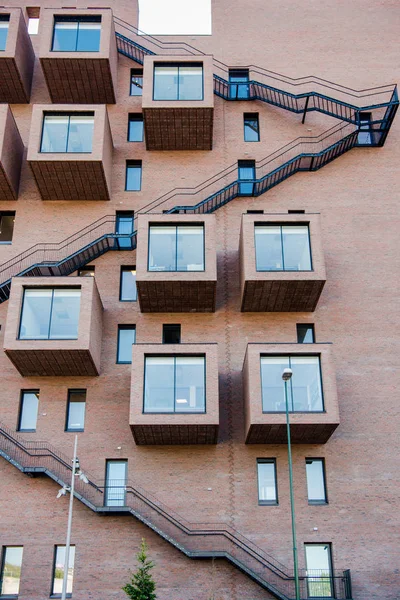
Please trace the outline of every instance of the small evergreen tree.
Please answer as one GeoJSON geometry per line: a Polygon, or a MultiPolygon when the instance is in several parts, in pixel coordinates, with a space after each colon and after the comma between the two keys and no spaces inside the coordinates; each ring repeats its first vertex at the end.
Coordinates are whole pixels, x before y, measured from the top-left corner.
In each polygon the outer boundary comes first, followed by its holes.
{"type": "Polygon", "coordinates": [[[154,563],[150,560],[148,560],[147,553],[147,546],[144,538],[142,538],[141,547],[137,557],[139,564],[137,572],[133,574],[130,583],[127,583],[122,589],[131,600],[156,600],[155,587],[156,587],[152,577],[151,570],[154,566],[154,563]]]}

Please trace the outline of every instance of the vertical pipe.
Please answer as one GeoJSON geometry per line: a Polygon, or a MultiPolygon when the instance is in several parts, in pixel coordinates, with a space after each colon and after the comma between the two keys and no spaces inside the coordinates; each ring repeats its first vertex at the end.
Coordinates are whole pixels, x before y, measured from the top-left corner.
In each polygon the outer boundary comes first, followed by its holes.
{"type": "Polygon", "coordinates": [[[69,510],[68,517],[67,534],[65,552],[64,572],[62,589],[61,600],[66,600],[67,587],[68,575],[69,561],[70,545],[72,525],[73,500],[74,498],[74,487],[75,477],[76,463],[77,449],[78,437],[76,434],[74,445],[74,452],[72,466],[71,484],[70,491],[69,510]]]}

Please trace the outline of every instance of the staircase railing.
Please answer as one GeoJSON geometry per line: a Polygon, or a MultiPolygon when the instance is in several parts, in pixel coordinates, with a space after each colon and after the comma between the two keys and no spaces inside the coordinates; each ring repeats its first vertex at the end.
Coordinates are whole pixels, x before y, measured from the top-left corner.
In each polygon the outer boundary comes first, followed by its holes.
{"type": "MultiPolygon", "coordinates": [[[[191,523],[140,487],[122,481],[110,481],[106,487],[90,476],[82,466],[90,484],[86,484],[77,478],[75,485],[75,496],[96,512],[129,512],[191,558],[203,558],[224,557],[249,575],[277,598],[287,600],[294,597],[294,575],[285,566],[226,523],[191,523]]],[[[48,443],[27,441],[4,425],[0,423],[0,453],[5,459],[25,473],[44,473],[61,485],[68,485],[71,477],[72,460],[48,443]]],[[[318,591],[320,596],[326,596],[327,590],[334,590],[336,599],[350,599],[350,571],[337,571],[330,573],[301,570],[300,574],[301,588],[301,598],[307,598],[318,591]]]]}

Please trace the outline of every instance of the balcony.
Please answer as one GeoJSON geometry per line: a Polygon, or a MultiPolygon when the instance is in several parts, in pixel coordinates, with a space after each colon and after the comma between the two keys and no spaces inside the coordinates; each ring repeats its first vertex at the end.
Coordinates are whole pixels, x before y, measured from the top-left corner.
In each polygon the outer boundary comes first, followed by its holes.
{"type": "Polygon", "coordinates": [[[34,105],[33,110],[27,158],[43,200],[109,200],[111,191],[112,157],[113,144],[106,106],[96,105],[81,105],[78,110],[71,111],[70,105],[34,105]]]}
{"type": "Polygon", "coordinates": [[[142,312],[214,312],[215,308],[217,278],[215,216],[211,215],[143,215],[138,216],[138,238],[136,267],[138,298],[142,312]]]}
{"type": "Polygon", "coordinates": [[[211,56],[144,56],[144,78],[142,102],[146,145],[147,150],[212,150],[214,97],[213,90],[213,65],[211,56]]]}
{"type": "Polygon", "coordinates": [[[41,31],[40,60],[52,102],[59,104],[111,104],[116,102],[115,92],[117,79],[117,53],[113,18],[111,9],[62,9],[44,8],[41,17],[41,31]]]}
{"type": "Polygon", "coordinates": [[[19,8],[0,8],[0,103],[18,104],[29,103],[31,92],[31,88],[35,57],[33,48],[22,10],[19,8]]]}
{"type": "Polygon", "coordinates": [[[24,146],[12,113],[8,105],[4,104],[0,106],[0,200],[17,200],[19,187],[22,162],[24,151],[24,146]]]}
{"type": "Polygon", "coordinates": [[[285,404],[285,388],[281,376],[284,368],[291,367],[293,375],[287,387],[290,416],[292,443],[313,444],[321,444],[326,443],[339,424],[339,412],[334,368],[330,344],[307,344],[306,348],[301,344],[248,344],[243,370],[245,413],[245,437],[248,444],[287,444],[285,404]]]}
{"type": "Polygon", "coordinates": [[[100,374],[100,363],[103,308],[94,278],[59,277],[50,279],[46,277],[13,277],[4,338],[4,351],[21,375],[26,377],[43,376],[95,376],[100,374]]]}
{"type": "Polygon", "coordinates": [[[136,445],[213,444],[217,443],[219,419],[218,380],[218,344],[133,344],[132,349],[132,368],[130,414],[130,425],[136,445]]]}
{"type": "Polygon", "coordinates": [[[245,214],[242,218],[240,241],[240,250],[241,310],[245,312],[290,312],[294,311],[311,312],[315,310],[326,280],[325,266],[321,240],[320,218],[318,214],[245,214]]]}

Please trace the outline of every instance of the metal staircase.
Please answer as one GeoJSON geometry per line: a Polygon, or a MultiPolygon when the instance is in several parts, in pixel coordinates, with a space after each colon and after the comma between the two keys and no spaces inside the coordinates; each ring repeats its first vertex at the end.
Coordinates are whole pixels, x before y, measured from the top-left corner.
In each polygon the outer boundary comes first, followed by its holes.
{"type": "MultiPolygon", "coordinates": [[[[276,598],[280,600],[292,600],[295,594],[293,573],[282,564],[227,524],[203,523],[190,523],[143,489],[125,482],[113,481],[111,487],[113,492],[112,496],[120,498],[119,506],[107,506],[107,489],[102,482],[98,482],[84,471],[90,482],[86,484],[77,478],[75,484],[75,496],[90,509],[101,514],[114,513],[130,514],[150,528],[190,558],[225,558],[245,573],[276,598]],[[115,493],[116,488],[120,488],[120,494],[115,493]]],[[[62,486],[68,485],[71,479],[72,461],[55,448],[46,442],[35,442],[27,441],[7,427],[0,423],[0,455],[24,474],[45,474],[62,486]]],[[[330,574],[318,571],[300,570],[301,599],[305,599],[311,596],[327,596],[327,590],[332,590],[332,596],[339,600],[352,600],[350,571],[335,571],[330,574]]]]}

